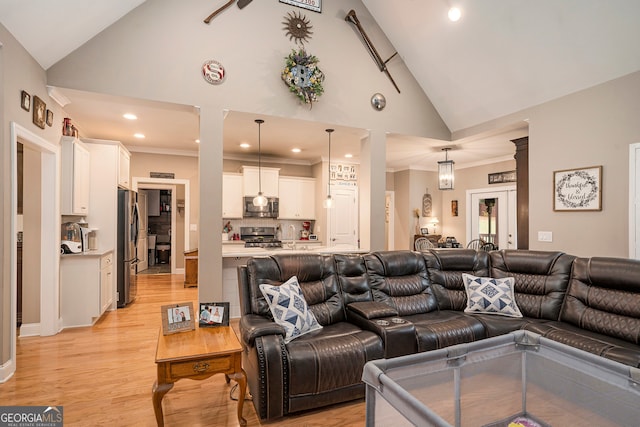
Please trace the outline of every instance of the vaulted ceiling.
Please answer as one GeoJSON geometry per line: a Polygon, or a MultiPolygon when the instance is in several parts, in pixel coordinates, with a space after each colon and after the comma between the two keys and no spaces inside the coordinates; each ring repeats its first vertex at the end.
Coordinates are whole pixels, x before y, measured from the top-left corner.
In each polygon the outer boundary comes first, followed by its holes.
{"type": "MultiPolygon", "coordinates": [[[[616,78],[640,70],[640,0],[362,0],[400,55],[394,61],[404,61],[451,131],[462,130],[616,78]],[[447,20],[447,10],[455,3],[462,11],[462,17],[457,23],[447,20]]],[[[0,0],[0,21],[45,69],[49,67],[146,0],[0,0]]],[[[483,135],[455,142],[465,146],[468,157],[457,161],[456,165],[477,163],[481,157],[504,158],[512,148],[507,139],[527,133],[525,129],[506,129],[502,135],[483,135]],[[484,144],[482,152],[472,149],[481,138],[484,144]]],[[[424,150],[425,140],[402,136],[392,136],[395,149],[388,149],[387,166],[393,169],[413,167],[421,161],[431,165],[442,155],[438,150],[424,150]],[[424,159],[418,160],[414,154],[415,146],[421,146],[424,159]]],[[[82,115],[81,98],[88,95],[70,92],[66,94],[78,100],[67,107],[82,115]]],[[[85,118],[84,126],[97,126],[108,118],[85,118]]],[[[171,106],[158,105],[158,119],[169,123],[162,114],[171,106]]],[[[185,141],[183,150],[198,151],[191,141],[185,141]]],[[[286,145],[274,156],[283,155],[292,147],[286,145]]],[[[442,145],[442,141],[427,141],[433,148],[442,145]]],[[[129,146],[137,143],[117,137],[129,146]]],[[[182,113],[191,114],[186,108],[182,113]]]]}

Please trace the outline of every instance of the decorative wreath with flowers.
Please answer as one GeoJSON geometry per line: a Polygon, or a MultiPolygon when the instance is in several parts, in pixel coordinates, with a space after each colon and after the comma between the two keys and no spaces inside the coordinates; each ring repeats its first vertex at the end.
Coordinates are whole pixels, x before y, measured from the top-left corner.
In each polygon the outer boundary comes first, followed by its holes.
{"type": "Polygon", "coordinates": [[[587,208],[598,196],[599,191],[598,184],[595,177],[585,171],[574,171],[563,176],[556,184],[556,192],[558,201],[565,207],[572,208],[587,208]],[[565,191],[571,185],[571,192],[565,191]]]}
{"type": "Polygon", "coordinates": [[[312,105],[324,91],[322,84],[324,80],[324,75],[317,65],[319,61],[315,55],[307,54],[304,49],[294,50],[285,58],[285,67],[282,71],[281,77],[284,82],[292,93],[305,103],[312,105]]]}

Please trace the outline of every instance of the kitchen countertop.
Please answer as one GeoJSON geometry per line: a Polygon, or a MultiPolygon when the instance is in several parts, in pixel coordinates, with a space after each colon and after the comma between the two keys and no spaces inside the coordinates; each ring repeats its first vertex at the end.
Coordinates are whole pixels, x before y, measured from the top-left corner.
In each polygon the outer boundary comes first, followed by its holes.
{"type": "Polygon", "coordinates": [[[63,254],[59,255],[64,258],[69,257],[100,257],[107,254],[114,251],[112,250],[114,249],[109,249],[105,250],[93,250],[77,253],[63,254]]]}
{"type": "Polygon", "coordinates": [[[370,251],[351,246],[343,246],[325,247],[327,246],[313,247],[313,246],[306,248],[305,243],[296,242],[296,249],[284,248],[271,249],[261,248],[248,248],[229,245],[228,247],[223,245],[222,252],[223,258],[245,257],[262,256],[278,254],[309,253],[331,254],[332,253],[366,253],[370,251]]]}

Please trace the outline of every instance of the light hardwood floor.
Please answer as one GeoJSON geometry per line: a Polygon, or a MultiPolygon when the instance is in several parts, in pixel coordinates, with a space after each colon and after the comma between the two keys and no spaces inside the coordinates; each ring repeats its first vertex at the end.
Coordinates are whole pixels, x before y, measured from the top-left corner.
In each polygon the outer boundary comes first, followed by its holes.
{"type": "MultiPolygon", "coordinates": [[[[151,397],[151,389],[156,377],[155,352],[158,332],[161,326],[160,305],[190,301],[197,305],[197,288],[183,288],[183,275],[139,275],[138,297],[130,307],[106,313],[93,327],[66,329],[55,336],[19,338],[17,348],[17,370],[13,377],[0,386],[0,405],[63,405],[65,426],[156,426],[151,397]]],[[[165,426],[239,426],[236,415],[237,403],[229,398],[230,389],[222,374],[203,381],[180,380],[163,399],[165,426]]],[[[363,399],[265,423],[260,422],[250,401],[244,404],[244,416],[249,426],[267,425],[276,426],[364,426],[365,408],[363,399]]],[[[238,321],[231,321],[236,330],[238,321]]]]}

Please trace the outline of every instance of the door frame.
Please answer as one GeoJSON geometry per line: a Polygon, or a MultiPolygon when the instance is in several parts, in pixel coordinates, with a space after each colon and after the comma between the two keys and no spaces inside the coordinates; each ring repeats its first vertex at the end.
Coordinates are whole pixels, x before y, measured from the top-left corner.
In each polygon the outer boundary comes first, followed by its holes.
{"type": "Polygon", "coordinates": [[[637,165],[640,165],[640,143],[634,143],[629,145],[629,244],[629,258],[636,259],[640,259],[640,230],[638,230],[638,224],[640,224],[640,181],[640,170],[637,165]]]}
{"type": "MultiPolygon", "coordinates": [[[[185,179],[152,178],[142,177],[132,177],[132,189],[137,192],[139,188],[146,189],[168,189],[172,190],[172,199],[171,222],[172,230],[176,229],[176,187],[179,185],[185,185],[184,229],[184,244],[185,250],[190,250],[190,181],[185,179]]],[[[184,268],[176,269],[176,256],[171,256],[171,274],[178,274],[184,273],[184,268]]],[[[171,233],[171,251],[175,254],[176,242],[175,233],[171,233]]]]}
{"type": "Polygon", "coordinates": [[[507,198],[508,202],[507,207],[508,216],[506,221],[507,225],[507,235],[511,229],[512,231],[512,236],[508,241],[517,248],[517,226],[516,222],[517,208],[517,204],[515,201],[515,197],[510,196],[517,193],[517,186],[513,185],[511,186],[489,187],[466,190],[466,242],[468,243],[472,238],[472,197],[477,194],[488,193],[507,192],[507,198]]]}
{"type": "Polygon", "coordinates": [[[40,283],[40,324],[33,327],[30,334],[45,336],[55,335],[63,328],[59,313],[59,274],[60,248],[59,244],[60,228],[60,147],[50,142],[12,121],[10,125],[11,213],[9,238],[10,244],[10,335],[10,359],[0,367],[0,383],[4,382],[12,376],[16,368],[17,331],[15,326],[17,318],[17,233],[16,229],[17,217],[17,144],[20,142],[32,149],[41,153],[41,222],[40,255],[41,262],[40,283]]]}

